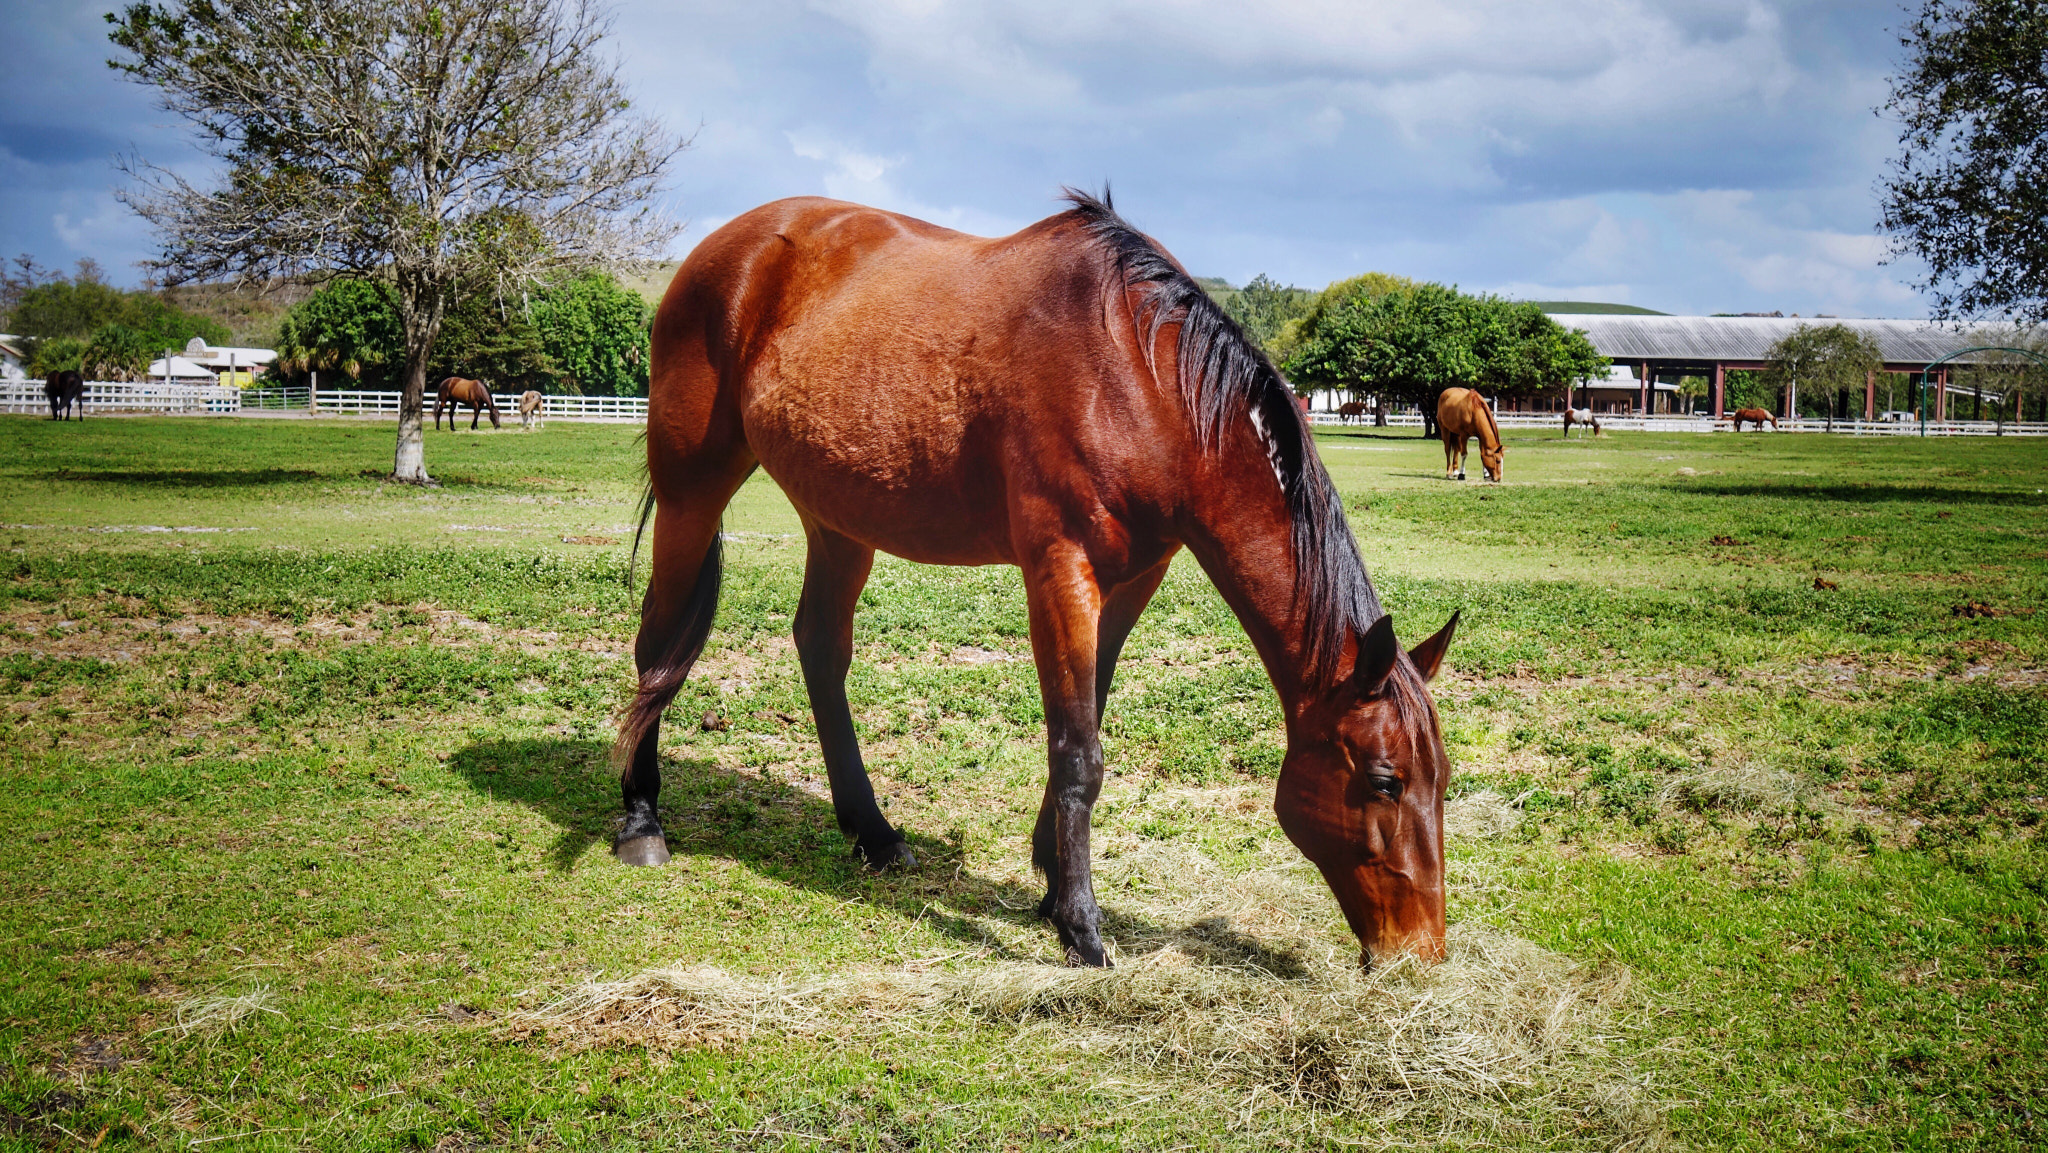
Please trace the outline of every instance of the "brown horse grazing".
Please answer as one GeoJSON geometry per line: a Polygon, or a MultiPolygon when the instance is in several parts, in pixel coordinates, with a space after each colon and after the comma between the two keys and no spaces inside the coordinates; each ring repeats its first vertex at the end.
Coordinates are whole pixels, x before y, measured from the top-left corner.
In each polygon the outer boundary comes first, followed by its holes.
{"type": "Polygon", "coordinates": [[[84,396],[85,386],[82,374],[76,370],[61,370],[47,374],[45,382],[45,393],[54,420],[69,419],[73,410],[81,422],[84,417],[84,396]],[[60,419],[60,411],[64,414],[60,419]]]}
{"type": "Polygon", "coordinates": [[[1068,190],[1071,209],[1002,239],[978,238],[884,211],[814,197],[779,201],[743,214],[702,241],[679,269],[654,319],[647,443],[654,538],[636,652],[640,686],[617,742],[626,817],[614,851],[627,864],[663,864],[669,856],[658,815],[658,721],[706,644],[721,580],[720,512],[755,467],[766,468],[800,513],[809,554],[793,631],[840,826],[871,868],[916,863],[875,802],[845,692],[855,611],[877,550],[929,564],[1020,566],[1048,733],[1049,777],[1031,844],[1048,889],[1038,911],[1055,924],[1070,962],[1107,965],[1091,878],[1090,818],[1105,772],[1098,730],[1120,648],[1182,545],[1191,551],[1245,627],[1282,701],[1288,747],[1274,800],[1281,828],[1321,871],[1364,951],[1442,955],[1445,911],[1442,812],[1449,767],[1428,688],[1457,622],[1405,653],[1375,593],[1302,413],[1275,367],[1172,258],[1095,197],[1068,190]]]}
{"type": "Polygon", "coordinates": [[[1336,410],[1341,423],[1348,424],[1354,419],[1361,419],[1368,410],[1364,402],[1353,400],[1340,405],[1336,410]]]}
{"type": "Polygon", "coordinates": [[[439,428],[443,412],[447,411],[450,430],[454,432],[458,406],[466,404],[472,408],[472,430],[476,429],[483,411],[488,409],[494,430],[500,427],[500,413],[490,389],[486,383],[481,381],[451,376],[440,383],[435,410],[435,429],[439,428]]]}
{"type": "Polygon", "coordinates": [[[1740,432],[1745,421],[1751,422],[1754,431],[1760,431],[1764,423],[1768,422],[1775,431],[1777,427],[1775,417],[1768,410],[1760,408],[1742,408],[1733,412],[1734,431],[1740,432]]]}
{"type": "Polygon", "coordinates": [[[1594,436],[1600,435],[1600,427],[1594,412],[1590,408],[1582,409],[1573,409],[1567,406],[1563,415],[1563,434],[1567,439],[1572,428],[1575,424],[1589,429],[1594,436]]]}
{"type": "Polygon", "coordinates": [[[541,392],[534,390],[526,390],[518,399],[518,411],[521,418],[523,431],[531,431],[544,423],[545,409],[545,398],[541,392]]]}
{"type": "Polygon", "coordinates": [[[1464,463],[1470,438],[1477,437],[1480,442],[1483,469],[1487,480],[1499,482],[1503,479],[1504,449],[1492,410],[1478,393],[1464,388],[1450,388],[1441,395],[1437,409],[1437,425],[1445,447],[1447,479],[1465,480],[1464,463]]]}

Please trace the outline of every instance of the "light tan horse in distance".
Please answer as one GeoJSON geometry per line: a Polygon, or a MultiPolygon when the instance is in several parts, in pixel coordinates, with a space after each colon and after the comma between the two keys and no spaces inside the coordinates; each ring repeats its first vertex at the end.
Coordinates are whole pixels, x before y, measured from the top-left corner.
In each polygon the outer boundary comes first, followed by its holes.
{"type": "Polygon", "coordinates": [[[1775,431],[1777,427],[1775,417],[1768,410],[1761,408],[1743,408],[1736,410],[1732,415],[1735,432],[1740,432],[1745,421],[1749,422],[1755,431],[1761,431],[1763,424],[1768,422],[1775,431]]]}
{"type": "Polygon", "coordinates": [[[1600,435],[1600,427],[1592,408],[1578,409],[1567,407],[1563,415],[1563,434],[1567,439],[1571,430],[1575,424],[1583,428],[1589,429],[1592,435],[1596,436],[1600,435]]]}
{"type": "Polygon", "coordinates": [[[435,428],[439,429],[442,413],[447,412],[450,430],[454,432],[458,406],[466,404],[472,408],[472,431],[477,428],[480,416],[487,408],[494,428],[500,428],[500,413],[488,385],[482,381],[451,376],[443,380],[439,386],[435,412],[435,428]]]}
{"type": "Polygon", "coordinates": [[[544,424],[545,406],[544,394],[536,390],[527,390],[519,397],[518,410],[521,419],[523,431],[531,431],[544,424]]]}
{"type": "Polygon", "coordinates": [[[1464,464],[1470,439],[1479,438],[1483,470],[1488,480],[1499,482],[1503,479],[1503,459],[1505,451],[1492,410],[1477,392],[1463,388],[1450,388],[1442,394],[1438,403],[1437,422],[1446,452],[1446,478],[1465,480],[1464,464]]]}

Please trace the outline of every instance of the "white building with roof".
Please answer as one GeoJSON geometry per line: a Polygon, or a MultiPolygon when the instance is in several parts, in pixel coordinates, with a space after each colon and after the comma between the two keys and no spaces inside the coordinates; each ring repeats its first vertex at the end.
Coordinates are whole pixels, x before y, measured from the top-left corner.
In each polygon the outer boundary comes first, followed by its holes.
{"type": "MultiPolygon", "coordinates": [[[[1675,411],[1666,397],[1676,392],[1662,378],[1703,377],[1709,381],[1712,412],[1718,417],[1725,414],[1725,381],[1728,370],[1763,370],[1773,345],[1802,326],[1841,325],[1869,337],[1881,351],[1884,373],[1925,374],[1933,363],[1963,350],[1995,342],[2001,327],[1988,323],[1943,324],[1924,320],[1734,316],[1677,316],[1630,314],[1554,313],[1549,317],[1564,327],[1584,332],[1599,354],[1613,359],[1615,369],[1626,369],[1633,384],[1616,375],[1590,386],[1598,409],[1647,415],[1675,411]],[[1632,397],[1620,390],[1633,388],[1632,397]]],[[[1945,364],[1933,369],[1932,419],[1946,418],[1948,372],[1945,364]]],[[[1876,418],[1877,392],[1874,378],[1863,391],[1864,419],[1876,418]]]]}
{"type": "Polygon", "coordinates": [[[25,366],[27,358],[23,349],[21,338],[10,334],[0,334],[0,382],[11,383],[19,383],[28,380],[25,366]]]}
{"type": "MultiPolygon", "coordinates": [[[[273,349],[235,346],[209,346],[200,337],[194,337],[187,343],[182,356],[173,356],[173,379],[178,379],[176,361],[207,370],[217,383],[245,386],[253,383],[256,376],[276,361],[278,353],[273,349]]],[[[163,374],[153,367],[151,375],[161,378],[163,374]]]]}

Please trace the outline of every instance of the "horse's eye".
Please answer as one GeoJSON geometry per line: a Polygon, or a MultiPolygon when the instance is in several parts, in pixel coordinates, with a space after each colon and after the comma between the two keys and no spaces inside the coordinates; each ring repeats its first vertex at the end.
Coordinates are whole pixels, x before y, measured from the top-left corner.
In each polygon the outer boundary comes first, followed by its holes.
{"type": "Polygon", "coordinates": [[[1385,774],[1368,774],[1367,785],[1373,792],[1390,800],[1398,800],[1403,790],[1403,783],[1399,777],[1385,774]]]}

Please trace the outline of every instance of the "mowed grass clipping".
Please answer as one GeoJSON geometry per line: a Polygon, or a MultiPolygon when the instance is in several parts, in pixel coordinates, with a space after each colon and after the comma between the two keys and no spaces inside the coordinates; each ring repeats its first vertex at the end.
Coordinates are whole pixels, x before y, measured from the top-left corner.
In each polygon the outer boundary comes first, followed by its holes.
{"type": "Polygon", "coordinates": [[[636,598],[624,585],[640,454],[633,428],[555,424],[542,433],[443,431],[428,447],[439,490],[386,487],[391,428],[367,421],[0,420],[8,508],[0,534],[0,820],[0,1144],[121,1148],[1323,1148],[1349,1144],[1508,1148],[2032,1148],[2042,1144],[2047,723],[2048,449],[2041,441],[1511,434],[1507,485],[1446,484],[1436,444],[1348,429],[1321,439],[1374,576],[1410,643],[1465,610],[1439,694],[1450,749],[1451,963],[1362,974],[1327,891],[1272,825],[1269,797],[1284,745],[1270,687],[1236,624],[1194,564],[1180,562],[1128,645],[1104,726],[1111,772],[1097,816],[1098,884],[1118,970],[1061,969],[1026,848],[1044,771],[1042,720],[1017,574],[880,563],[863,599],[849,693],[879,793],[923,862],[909,874],[866,875],[835,828],[789,634],[803,563],[794,515],[763,476],[728,511],[729,578],[710,650],[663,731],[671,868],[623,871],[607,855],[617,798],[607,741],[629,689],[636,598]]]}

